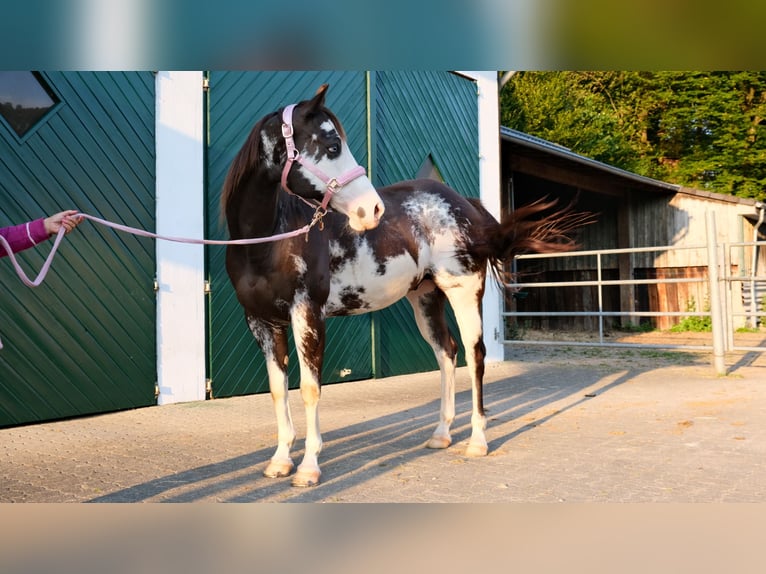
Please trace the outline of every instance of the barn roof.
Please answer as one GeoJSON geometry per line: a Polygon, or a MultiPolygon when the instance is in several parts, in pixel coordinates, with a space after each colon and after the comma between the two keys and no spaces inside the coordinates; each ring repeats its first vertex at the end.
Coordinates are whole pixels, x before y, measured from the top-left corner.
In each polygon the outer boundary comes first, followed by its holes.
{"type": "Polygon", "coordinates": [[[737,203],[750,206],[755,210],[759,209],[762,204],[752,199],[699,190],[665,182],[631,172],[584,156],[576,153],[567,148],[544,139],[509,128],[501,126],[501,140],[509,143],[518,151],[541,162],[554,165],[560,168],[580,173],[587,173],[606,176],[619,180],[626,185],[656,192],[673,194],[680,193],[708,200],[730,203],[737,203]]]}

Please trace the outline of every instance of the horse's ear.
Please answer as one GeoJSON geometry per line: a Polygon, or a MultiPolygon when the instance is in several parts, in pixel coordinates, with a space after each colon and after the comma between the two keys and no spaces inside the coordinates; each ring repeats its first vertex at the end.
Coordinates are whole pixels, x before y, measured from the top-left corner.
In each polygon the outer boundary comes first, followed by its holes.
{"type": "Polygon", "coordinates": [[[314,110],[318,110],[320,106],[324,106],[326,94],[329,84],[322,84],[318,89],[310,102],[310,109],[314,110]]]}

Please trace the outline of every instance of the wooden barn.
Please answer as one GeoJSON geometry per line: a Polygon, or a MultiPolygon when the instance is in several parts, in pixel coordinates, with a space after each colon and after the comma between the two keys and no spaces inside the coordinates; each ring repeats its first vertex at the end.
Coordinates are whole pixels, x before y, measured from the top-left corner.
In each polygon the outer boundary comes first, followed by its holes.
{"type": "MultiPolygon", "coordinates": [[[[329,83],[327,103],[343,122],[352,152],[377,186],[421,175],[441,178],[464,195],[481,198],[494,214],[500,213],[498,85],[495,72],[300,72],[0,72],[0,225],[6,226],[72,208],[119,223],[175,237],[225,239],[218,208],[221,185],[232,160],[258,118],[280,107],[311,97],[322,83],[329,83]]],[[[7,259],[0,260],[0,283],[4,288],[0,311],[0,426],[153,405],[267,391],[265,367],[224,271],[223,248],[156,241],[118,232],[86,221],[63,242],[46,283],[32,291],[21,285],[7,259]]],[[[419,336],[406,301],[374,314],[332,320],[328,327],[324,382],[346,381],[437,369],[432,352],[419,336]]],[[[489,290],[485,302],[488,360],[502,360],[500,292],[489,290]]],[[[45,244],[19,254],[26,270],[39,269],[50,247],[45,244]]],[[[298,384],[294,367],[290,384],[298,384]]]]}
{"type": "MultiPolygon", "coordinates": [[[[706,245],[706,211],[715,212],[718,244],[763,241],[766,233],[762,218],[764,205],[756,201],[691,189],[643,177],[585,157],[550,142],[503,127],[501,133],[503,209],[510,210],[543,197],[558,198],[561,206],[576,200],[576,209],[595,213],[597,222],[581,229],[578,239],[582,250],[625,249],[674,245],[677,249],[661,252],[610,254],[602,257],[602,280],[617,280],[707,277],[707,262],[704,249],[686,249],[706,245]]],[[[612,285],[603,288],[603,311],[642,311],[664,312],[705,311],[708,295],[704,282],[637,285],[612,285]]],[[[506,308],[510,310],[543,312],[590,311],[596,310],[596,287],[570,287],[531,289],[521,297],[507,297],[506,308]]],[[[596,281],[596,256],[519,262],[520,282],[596,281]]],[[[728,273],[734,277],[752,273],[766,275],[766,249],[756,250],[754,268],[752,247],[731,248],[728,273]]],[[[546,329],[597,329],[597,317],[546,317],[529,320],[529,326],[546,329]]],[[[731,282],[733,299],[739,311],[744,310],[749,294],[741,292],[749,286],[749,282],[731,282]]],[[[666,329],[678,321],[678,317],[652,317],[644,319],[657,328],[666,329]]],[[[606,317],[607,326],[633,321],[627,317],[606,317]]]]}

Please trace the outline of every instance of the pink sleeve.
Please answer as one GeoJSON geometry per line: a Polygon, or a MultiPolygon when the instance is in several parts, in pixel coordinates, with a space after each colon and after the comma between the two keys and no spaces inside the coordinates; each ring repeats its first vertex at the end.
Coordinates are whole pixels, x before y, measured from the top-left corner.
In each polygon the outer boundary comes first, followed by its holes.
{"type": "MultiPolygon", "coordinates": [[[[44,219],[42,218],[23,224],[4,228],[0,228],[0,235],[6,239],[14,253],[34,246],[43,241],[47,240],[49,236],[45,229],[44,223],[44,219]]],[[[6,256],[7,252],[3,246],[0,246],[0,256],[6,256]]]]}

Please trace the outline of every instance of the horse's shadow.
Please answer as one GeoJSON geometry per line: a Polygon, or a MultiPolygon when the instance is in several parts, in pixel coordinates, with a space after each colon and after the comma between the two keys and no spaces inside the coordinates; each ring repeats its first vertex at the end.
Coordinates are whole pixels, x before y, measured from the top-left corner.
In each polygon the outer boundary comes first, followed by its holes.
{"type": "MultiPolygon", "coordinates": [[[[95,498],[90,502],[137,502],[154,500],[166,502],[190,502],[208,500],[243,502],[262,500],[300,502],[314,502],[342,498],[344,491],[426,456],[438,456],[445,451],[428,450],[424,445],[434,428],[438,418],[439,402],[434,400],[415,407],[323,432],[324,448],[321,458],[322,481],[318,486],[307,489],[292,488],[289,479],[268,479],[261,475],[273,451],[271,446],[251,453],[155,479],[95,498]]],[[[583,373],[573,382],[552,378],[542,379],[533,367],[526,373],[485,384],[485,403],[487,411],[490,454],[495,452],[524,433],[589,400],[595,394],[601,394],[630,380],[637,371],[626,371],[616,377],[593,371],[583,373]],[[552,403],[557,403],[557,408],[548,414],[528,416],[552,403]],[[496,437],[498,427],[505,431],[496,437]]],[[[452,429],[452,456],[460,456],[470,435],[470,390],[456,394],[456,416],[452,429]]],[[[299,461],[303,455],[301,442],[293,452],[294,460],[299,461]]]]}

